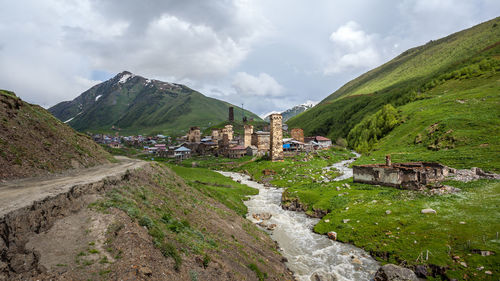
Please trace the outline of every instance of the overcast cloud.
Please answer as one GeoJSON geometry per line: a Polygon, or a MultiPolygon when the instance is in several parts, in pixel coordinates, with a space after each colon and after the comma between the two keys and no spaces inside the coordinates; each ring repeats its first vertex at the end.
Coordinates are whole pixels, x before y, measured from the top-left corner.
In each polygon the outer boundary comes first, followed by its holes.
{"type": "Polygon", "coordinates": [[[180,0],[43,0],[4,1],[0,4],[0,88],[14,91],[25,100],[47,107],[65,100],[71,100],[90,87],[125,70],[150,78],[186,84],[204,94],[242,105],[258,114],[274,110],[283,110],[307,100],[321,100],[350,80],[396,56],[407,49],[472,26],[500,15],[500,2],[491,0],[466,0],[340,1],[320,0],[316,1],[264,0],[216,0],[210,1],[180,0]]]}

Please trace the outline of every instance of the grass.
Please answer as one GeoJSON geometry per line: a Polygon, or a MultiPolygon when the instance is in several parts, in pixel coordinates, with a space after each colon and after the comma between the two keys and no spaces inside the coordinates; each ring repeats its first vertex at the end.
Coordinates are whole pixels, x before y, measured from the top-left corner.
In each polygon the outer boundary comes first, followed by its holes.
{"type": "Polygon", "coordinates": [[[247,208],[242,201],[247,200],[247,196],[258,194],[258,190],[238,183],[216,172],[202,168],[189,168],[171,165],[170,168],[178,175],[183,178],[187,184],[199,190],[209,196],[219,201],[240,215],[245,216],[247,212],[247,208]]]}
{"type": "Polygon", "coordinates": [[[266,279],[267,277],[267,273],[263,272],[253,263],[252,263],[248,265],[248,269],[249,268],[253,271],[254,271],[256,275],[259,280],[260,281],[262,281],[266,279]]]}

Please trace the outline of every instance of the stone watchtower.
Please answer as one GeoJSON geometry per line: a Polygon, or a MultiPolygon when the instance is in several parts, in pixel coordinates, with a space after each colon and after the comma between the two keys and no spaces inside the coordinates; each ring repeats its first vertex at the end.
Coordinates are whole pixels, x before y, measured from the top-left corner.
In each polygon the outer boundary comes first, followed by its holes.
{"type": "Polygon", "coordinates": [[[229,112],[228,121],[230,122],[234,122],[234,109],[233,107],[229,107],[229,112]]]}
{"type": "Polygon", "coordinates": [[[244,147],[247,148],[249,146],[251,146],[251,142],[253,131],[253,126],[251,125],[245,125],[244,128],[244,147]]]}
{"type": "Polygon", "coordinates": [[[270,117],[270,155],[272,161],[283,161],[284,157],[283,149],[282,116],[281,114],[271,114],[270,117]]]}

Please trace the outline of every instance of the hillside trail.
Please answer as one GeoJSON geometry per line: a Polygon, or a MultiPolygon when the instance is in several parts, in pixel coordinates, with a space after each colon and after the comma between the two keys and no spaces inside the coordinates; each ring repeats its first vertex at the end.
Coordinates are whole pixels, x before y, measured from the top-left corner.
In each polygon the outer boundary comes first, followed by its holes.
{"type": "Polygon", "coordinates": [[[0,217],[14,210],[31,205],[36,201],[42,200],[48,197],[55,196],[61,193],[69,191],[75,185],[95,183],[108,177],[120,175],[129,170],[143,167],[147,162],[141,160],[128,158],[121,156],[115,156],[119,163],[111,163],[82,169],[68,170],[61,174],[41,177],[19,179],[2,182],[0,182],[0,217]]]}

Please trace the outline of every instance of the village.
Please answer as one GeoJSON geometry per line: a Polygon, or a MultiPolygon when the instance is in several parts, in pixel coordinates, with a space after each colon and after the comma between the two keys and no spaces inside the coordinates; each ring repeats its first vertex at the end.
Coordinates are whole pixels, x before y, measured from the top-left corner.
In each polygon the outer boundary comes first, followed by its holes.
{"type": "Polygon", "coordinates": [[[283,123],[281,114],[274,114],[270,116],[270,126],[265,126],[264,130],[254,131],[254,126],[245,123],[243,136],[237,135],[233,129],[234,115],[233,107],[229,107],[228,124],[219,129],[212,129],[210,135],[203,135],[201,129],[196,126],[191,127],[186,135],[174,139],[168,136],[160,135],[146,137],[141,135],[135,136],[119,136],[117,132],[115,136],[100,134],[93,135],[93,139],[98,143],[114,148],[119,149],[125,146],[140,148],[145,152],[156,158],[173,158],[177,160],[182,160],[197,156],[203,156],[212,155],[217,157],[236,158],[247,156],[269,157],[272,161],[281,161],[284,157],[293,156],[301,152],[308,152],[331,148],[332,140],[323,136],[304,137],[303,129],[299,128],[292,129],[288,133],[288,127],[283,123]],[[291,136],[285,139],[283,135],[291,136]]]}

